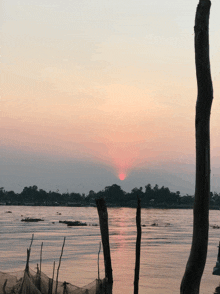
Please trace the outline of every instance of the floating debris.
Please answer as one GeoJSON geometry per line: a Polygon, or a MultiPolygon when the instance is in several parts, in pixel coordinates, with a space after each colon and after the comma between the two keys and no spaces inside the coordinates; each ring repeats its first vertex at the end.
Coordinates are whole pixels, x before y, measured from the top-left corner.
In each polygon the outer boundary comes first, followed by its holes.
{"type": "Polygon", "coordinates": [[[220,226],[216,225],[215,225],[210,226],[214,229],[220,229],[220,226]]]}
{"type": "Polygon", "coordinates": [[[45,221],[43,219],[37,218],[32,218],[26,217],[28,218],[21,219],[21,221],[26,222],[34,222],[45,221]]]}
{"type": "Polygon", "coordinates": [[[12,213],[12,211],[7,211],[4,213],[12,213]]]}
{"type": "Polygon", "coordinates": [[[154,222],[154,223],[150,225],[152,226],[158,226],[158,223],[154,222]]]}
{"type": "Polygon", "coordinates": [[[87,223],[84,223],[80,221],[59,221],[59,223],[63,223],[67,225],[68,226],[87,226],[87,223]]]}

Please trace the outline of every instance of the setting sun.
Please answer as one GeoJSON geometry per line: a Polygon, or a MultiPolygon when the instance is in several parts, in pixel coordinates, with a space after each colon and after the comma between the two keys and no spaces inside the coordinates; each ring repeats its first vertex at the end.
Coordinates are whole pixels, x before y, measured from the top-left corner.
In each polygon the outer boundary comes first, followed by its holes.
{"type": "Polygon", "coordinates": [[[119,179],[122,181],[125,179],[126,175],[124,173],[120,173],[119,175],[119,179]]]}

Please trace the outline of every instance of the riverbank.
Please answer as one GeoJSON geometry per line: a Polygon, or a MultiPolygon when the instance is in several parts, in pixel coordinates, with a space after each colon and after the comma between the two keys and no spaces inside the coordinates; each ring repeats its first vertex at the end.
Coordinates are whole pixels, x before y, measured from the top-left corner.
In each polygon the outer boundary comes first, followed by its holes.
{"type": "MultiPolygon", "coordinates": [[[[54,202],[56,203],[37,203],[39,202],[31,203],[11,203],[4,202],[6,203],[0,203],[0,206],[33,206],[52,207],[95,207],[97,206],[93,203],[89,204],[84,204],[78,203],[78,204],[60,203],[54,202]]],[[[141,204],[141,208],[150,209],[193,209],[193,204],[188,205],[184,204],[179,204],[181,205],[175,204],[171,204],[171,205],[164,203],[166,204],[161,204],[149,205],[141,204]]],[[[107,203],[107,207],[118,208],[136,208],[137,204],[138,203],[133,203],[130,205],[121,205],[109,203],[107,203]]],[[[220,207],[217,205],[210,205],[210,210],[220,210],[220,207]]]]}

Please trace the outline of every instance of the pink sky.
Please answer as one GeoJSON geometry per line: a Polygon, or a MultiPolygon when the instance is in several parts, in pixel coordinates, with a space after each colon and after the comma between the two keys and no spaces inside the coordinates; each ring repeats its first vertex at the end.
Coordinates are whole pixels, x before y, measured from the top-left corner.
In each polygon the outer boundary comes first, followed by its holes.
{"type": "MultiPolygon", "coordinates": [[[[172,1],[168,4],[161,0],[152,3],[129,1],[82,1],[81,5],[70,1],[64,5],[58,1],[34,1],[30,3],[26,0],[8,2],[3,0],[2,47],[1,80],[1,112],[0,123],[2,156],[21,156],[20,153],[45,158],[54,158],[54,162],[61,158],[65,161],[93,162],[95,175],[101,164],[112,171],[112,184],[123,174],[129,185],[134,187],[140,183],[137,176],[129,180],[129,176],[139,169],[148,171],[142,185],[148,184],[149,169],[160,169],[167,175],[162,177],[160,184],[175,186],[169,173],[177,174],[173,165],[182,170],[182,165],[189,164],[190,168],[185,170],[179,177],[180,182],[192,173],[194,161],[194,117],[197,89],[195,76],[193,34],[194,18],[197,1],[172,1]]],[[[220,76],[220,43],[219,39],[220,23],[218,15],[220,4],[213,1],[211,13],[210,30],[211,62],[214,90],[211,126],[211,143],[213,162],[216,177],[218,177],[220,138],[219,88],[220,76]]],[[[0,185],[11,189],[18,185],[23,185],[28,177],[27,171],[21,171],[25,180],[17,179],[12,167],[4,160],[8,178],[2,170],[2,178],[7,179],[7,184],[2,181],[0,185]],[[10,172],[16,178],[10,182],[10,172]]],[[[56,185],[51,179],[45,189],[56,185]]],[[[83,180],[84,184],[92,174],[88,173],[83,180]]],[[[29,161],[22,155],[24,166],[29,161]]],[[[106,183],[103,179],[103,187],[110,182],[106,177],[106,183]]],[[[32,179],[29,185],[35,184],[32,179]]],[[[41,171],[39,166],[38,170],[39,176],[41,171]]]]}

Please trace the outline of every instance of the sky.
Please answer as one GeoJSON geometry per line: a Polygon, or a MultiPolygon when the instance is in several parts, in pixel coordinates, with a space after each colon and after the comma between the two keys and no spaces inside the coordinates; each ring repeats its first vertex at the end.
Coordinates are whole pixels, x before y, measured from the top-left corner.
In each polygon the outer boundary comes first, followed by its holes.
{"type": "MultiPolygon", "coordinates": [[[[171,191],[180,191],[181,195],[194,193],[195,169],[195,129],[194,125],[197,90],[194,54],[194,20],[198,0],[172,0],[166,1],[126,0],[2,0],[0,12],[1,47],[0,154],[0,186],[9,191],[21,192],[25,186],[35,185],[48,191],[73,192],[87,193],[91,190],[97,192],[112,184],[118,184],[127,192],[136,187],[143,187],[148,184],[169,187],[171,191]]],[[[210,15],[210,57],[214,94],[211,116],[211,190],[220,193],[220,37],[220,1],[213,0],[210,15]]]]}

